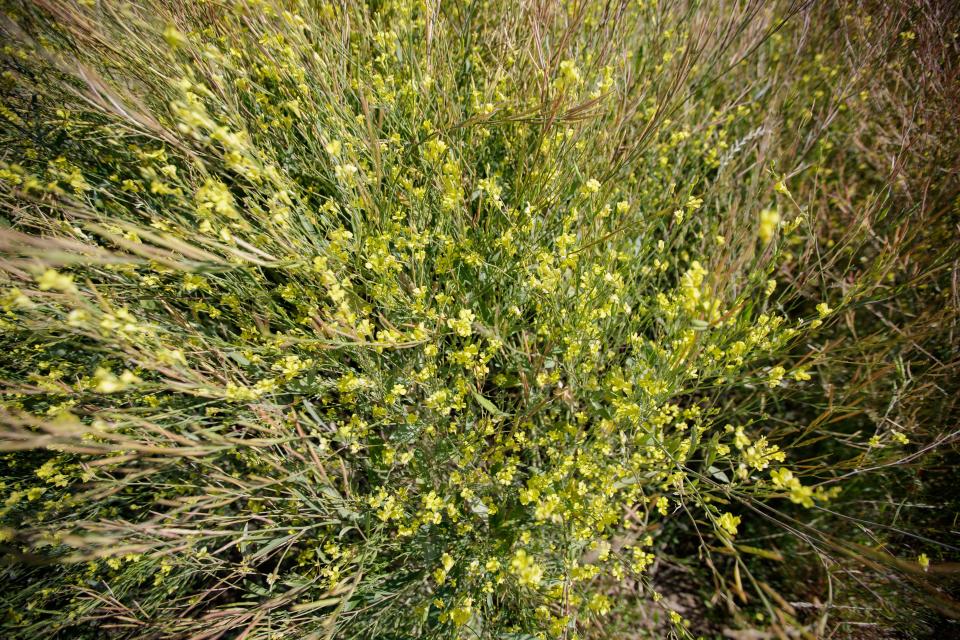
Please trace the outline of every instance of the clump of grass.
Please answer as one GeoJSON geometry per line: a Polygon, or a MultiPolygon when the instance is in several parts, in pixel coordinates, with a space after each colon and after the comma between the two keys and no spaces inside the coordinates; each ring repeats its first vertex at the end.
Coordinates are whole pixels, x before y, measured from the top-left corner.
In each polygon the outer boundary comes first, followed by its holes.
{"type": "MultiPolygon", "coordinates": [[[[839,112],[817,158],[818,176],[810,207],[823,212],[816,237],[821,248],[844,247],[819,275],[819,285],[844,291],[862,287],[861,297],[823,337],[822,348],[831,352],[830,366],[821,369],[821,385],[806,396],[803,410],[813,428],[803,435],[812,446],[795,449],[844,486],[842,497],[810,520],[819,530],[832,532],[830,546],[810,556],[820,562],[801,563],[776,579],[797,594],[798,605],[809,610],[831,610],[823,632],[853,638],[864,632],[880,637],[925,637],[954,631],[958,615],[956,574],[949,563],[959,550],[945,533],[955,528],[956,499],[946,485],[954,481],[957,450],[957,299],[956,295],[958,160],[960,143],[953,125],[958,94],[958,11],[944,4],[895,2],[821,11],[815,19],[829,27],[816,46],[842,53],[843,65],[859,70],[858,99],[839,112]],[[847,249],[844,245],[852,235],[860,239],[847,249]],[[904,446],[886,446],[896,437],[904,446]]],[[[810,287],[811,304],[821,293],[810,287]]]]}
{"type": "MultiPolygon", "coordinates": [[[[940,287],[955,253],[916,265],[924,243],[956,231],[923,204],[940,223],[915,232],[893,177],[865,165],[886,147],[863,136],[864,158],[849,179],[845,142],[861,130],[863,61],[882,61],[871,32],[852,33],[851,59],[830,60],[815,52],[804,24],[818,17],[815,44],[829,42],[832,15],[803,14],[796,3],[514,3],[62,2],[8,2],[3,28],[0,196],[3,295],[1,449],[4,632],[10,637],[250,638],[591,637],[644,620],[655,634],[689,638],[719,623],[813,636],[825,630],[829,607],[807,614],[782,595],[776,567],[809,553],[886,562],[887,553],[838,540],[825,520],[869,471],[915,460],[910,430],[887,414],[868,435],[861,425],[870,405],[912,385],[902,353],[926,332],[931,297],[909,291],[919,281],[940,287]],[[711,582],[708,588],[686,607],[660,578],[684,567],[711,582]],[[884,379],[890,343],[901,349],[897,380],[884,379]],[[855,317],[881,314],[865,328],[855,317]]],[[[936,366],[930,366],[917,406],[935,401],[936,366]]],[[[955,322],[955,300],[936,303],[943,322],[955,322]]],[[[932,428],[931,451],[948,443],[932,428]]],[[[940,347],[954,361],[952,334],[940,347]]]]}

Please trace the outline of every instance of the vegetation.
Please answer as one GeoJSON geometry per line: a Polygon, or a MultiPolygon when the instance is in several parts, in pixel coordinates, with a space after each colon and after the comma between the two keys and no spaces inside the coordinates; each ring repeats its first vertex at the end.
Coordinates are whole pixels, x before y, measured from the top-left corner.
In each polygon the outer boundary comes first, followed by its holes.
{"type": "Polygon", "coordinates": [[[3,0],[0,97],[0,627],[6,638],[291,638],[916,638],[958,630],[957,496],[960,167],[960,15],[949,2],[572,1],[68,0],[3,0]]]}

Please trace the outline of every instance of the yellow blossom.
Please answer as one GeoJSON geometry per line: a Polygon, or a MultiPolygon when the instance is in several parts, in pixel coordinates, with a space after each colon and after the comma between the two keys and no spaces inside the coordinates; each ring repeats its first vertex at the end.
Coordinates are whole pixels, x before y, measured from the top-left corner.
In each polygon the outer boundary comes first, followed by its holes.
{"type": "Polygon", "coordinates": [[[735,516],[731,513],[725,511],[718,519],[719,526],[731,536],[735,536],[737,533],[737,528],[741,521],[740,516],[735,516]]]}

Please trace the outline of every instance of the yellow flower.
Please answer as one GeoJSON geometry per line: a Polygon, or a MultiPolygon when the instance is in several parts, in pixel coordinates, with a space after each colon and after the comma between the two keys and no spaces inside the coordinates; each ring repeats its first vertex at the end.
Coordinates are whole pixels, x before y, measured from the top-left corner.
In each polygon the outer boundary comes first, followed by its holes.
{"type": "Polygon", "coordinates": [[[771,478],[775,486],[779,488],[784,488],[788,487],[794,478],[792,473],[789,469],[783,468],[775,469],[770,471],[771,478]]]}
{"type": "Polygon", "coordinates": [[[469,621],[472,615],[472,598],[466,598],[461,604],[450,611],[449,616],[451,621],[458,626],[463,626],[469,621]]]}
{"type": "Polygon", "coordinates": [[[424,156],[427,161],[431,163],[437,163],[443,156],[447,150],[448,146],[443,140],[433,138],[424,145],[424,156]]]}
{"type": "Polygon", "coordinates": [[[759,215],[759,222],[758,235],[762,242],[769,243],[773,238],[780,220],[779,212],[775,209],[768,208],[761,211],[759,215]]]}
{"type": "Polygon", "coordinates": [[[184,35],[173,25],[168,25],[162,34],[167,43],[172,48],[177,48],[182,47],[188,44],[187,40],[184,35]]]}
{"type": "Polygon", "coordinates": [[[783,366],[775,366],[770,369],[768,376],[767,385],[771,388],[777,387],[783,379],[786,372],[783,366]]]}
{"type": "Polygon", "coordinates": [[[596,592],[591,598],[587,605],[590,610],[602,616],[609,612],[611,605],[610,599],[606,596],[596,592]]]}
{"type": "Polygon", "coordinates": [[[472,323],[476,317],[469,309],[463,309],[459,312],[457,320],[452,318],[447,320],[447,325],[454,330],[456,334],[462,337],[467,337],[471,335],[472,328],[472,323]]]}
{"type": "Polygon", "coordinates": [[[536,563],[534,558],[528,554],[524,549],[518,549],[511,561],[511,571],[518,579],[519,583],[523,586],[528,586],[535,587],[539,585],[542,579],[543,573],[542,567],[536,563]]]}
{"type": "Polygon", "coordinates": [[[354,184],[359,170],[357,166],[348,163],[343,165],[338,165],[334,167],[335,177],[343,183],[349,186],[354,184]]]}
{"type": "Polygon", "coordinates": [[[73,282],[73,276],[68,274],[61,274],[52,269],[47,269],[38,279],[38,283],[40,291],[54,290],[66,293],[76,293],[76,288],[73,282]]]}
{"type": "Polygon", "coordinates": [[[455,562],[452,556],[445,552],[442,556],[441,561],[443,568],[445,572],[449,572],[452,567],[454,566],[455,562]]]}
{"type": "Polygon", "coordinates": [[[95,384],[94,389],[100,393],[113,393],[123,391],[127,389],[131,386],[142,382],[139,378],[131,372],[126,370],[118,377],[107,369],[101,367],[96,369],[93,377],[95,384]]]}
{"type": "Polygon", "coordinates": [[[657,501],[656,506],[660,514],[665,516],[668,514],[669,504],[669,500],[665,497],[661,496],[657,501]]]}
{"type": "Polygon", "coordinates": [[[794,482],[791,484],[789,497],[792,502],[803,506],[809,508],[813,506],[813,492],[811,488],[803,486],[794,477],[794,482]]]}
{"type": "Polygon", "coordinates": [[[723,513],[718,520],[719,526],[731,536],[735,536],[737,533],[737,528],[741,521],[740,516],[735,516],[729,512],[723,513]]]}
{"type": "Polygon", "coordinates": [[[559,75],[554,82],[555,86],[561,90],[575,86],[581,82],[581,74],[574,61],[570,60],[564,60],[559,65],[559,75]]]}
{"type": "Polygon", "coordinates": [[[3,298],[3,304],[4,308],[17,309],[23,309],[30,308],[33,304],[27,296],[23,294],[21,290],[17,288],[12,288],[3,298]]]}

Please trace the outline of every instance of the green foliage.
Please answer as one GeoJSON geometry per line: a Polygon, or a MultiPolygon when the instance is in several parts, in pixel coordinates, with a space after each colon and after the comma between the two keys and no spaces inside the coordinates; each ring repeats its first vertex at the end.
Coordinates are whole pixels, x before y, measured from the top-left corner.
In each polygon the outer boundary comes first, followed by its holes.
{"type": "MultiPolygon", "coordinates": [[[[928,136],[935,123],[950,127],[950,88],[933,81],[921,92],[923,112],[904,115],[902,77],[929,60],[946,79],[957,44],[932,12],[790,3],[318,2],[297,1],[55,2],[5,2],[0,150],[0,470],[3,632],[10,638],[569,638],[634,633],[682,638],[757,627],[782,637],[849,633],[847,610],[872,606],[865,581],[845,586],[854,571],[895,572],[907,583],[886,597],[914,603],[911,587],[927,600],[916,634],[957,613],[947,585],[927,578],[949,570],[946,520],[925,528],[911,507],[926,508],[956,439],[953,368],[956,357],[956,135],[928,136]],[[889,169],[887,155],[897,135],[922,139],[889,169]]],[[[888,608],[884,625],[902,624],[888,608]]]]}

